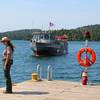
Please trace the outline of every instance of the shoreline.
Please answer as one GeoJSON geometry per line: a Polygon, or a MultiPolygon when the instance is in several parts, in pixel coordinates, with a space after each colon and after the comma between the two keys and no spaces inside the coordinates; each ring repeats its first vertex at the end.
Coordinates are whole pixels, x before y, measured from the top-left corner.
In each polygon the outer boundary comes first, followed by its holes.
{"type": "Polygon", "coordinates": [[[50,81],[45,80],[36,82],[31,80],[29,80],[24,82],[18,83],[13,85],[13,94],[4,94],[3,95],[2,90],[4,90],[4,88],[0,88],[0,99],[3,100],[25,100],[23,99],[28,100],[90,100],[88,99],[95,100],[99,100],[100,98],[100,85],[96,85],[92,86],[91,85],[83,86],[79,84],[81,83],[77,82],[63,81],[58,80],[50,81]]]}

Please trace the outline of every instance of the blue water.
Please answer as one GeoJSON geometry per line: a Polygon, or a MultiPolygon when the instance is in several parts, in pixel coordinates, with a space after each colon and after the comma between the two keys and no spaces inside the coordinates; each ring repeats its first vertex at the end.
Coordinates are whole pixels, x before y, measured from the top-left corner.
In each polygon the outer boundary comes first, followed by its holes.
{"type": "MultiPolygon", "coordinates": [[[[12,77],[12,81],[13,83],[20,82],[31,79],[31,74],[32,72],[36,72],[36,68],[37,64],[40,64],[42,68],[42,77],[45,78],[47,77],[47,66],[50,65],[53,67],[53,79],[62,80],[79,81],[80,81],[81,71],[82,71],[82,67],[79,66],[76,59],[76,54],[79,49],[84,46],[84,42],[69,42],[68,51],[69,52],[68,55],[53,57],[33,57],[32,55],[32,51],[30,50],[29,43],[28,41],[14,41],[12,42],[16,45],[16,49],[14,55],[14,65],[12,67],[11,71],[12,77]]],[[[90,68],[88,70],[89,82],[96,83],[100,83],[100,42],[90,42],[89,45],[91,47],[96,51],[97,56],[97,60],[95,64],[90,68]]],[[[2,62],[1,62],[3,47],[1,43],[0,46],[0,87],[4,86],[5,84],[3,74],[2,62]]]]}

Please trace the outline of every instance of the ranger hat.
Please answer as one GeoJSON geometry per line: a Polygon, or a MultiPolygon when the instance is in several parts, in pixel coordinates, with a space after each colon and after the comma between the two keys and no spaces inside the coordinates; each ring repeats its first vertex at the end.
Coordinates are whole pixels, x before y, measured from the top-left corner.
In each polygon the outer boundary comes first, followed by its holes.
{"type": "Polygon", "coordinates": [[[7,37],[3,37],[0,42],[6,42],[7,40],[7,42],[11,40],[7,37]]]}

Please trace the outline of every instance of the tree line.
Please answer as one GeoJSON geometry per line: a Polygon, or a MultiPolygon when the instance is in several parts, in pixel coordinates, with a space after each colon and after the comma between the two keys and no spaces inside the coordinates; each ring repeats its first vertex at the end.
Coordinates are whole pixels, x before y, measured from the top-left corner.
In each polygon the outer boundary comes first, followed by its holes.
{"type": "MultiPolygon", "coordinates": [[[[79,28],[67,30],[68,29],[55,30],[51,30],[50,33],[55,36],[58,35],[62,35],[66,34],[68,36],[68,40],[71,41],[83,41],[84,39],[83,35],[85,31],[88,31],[86,30],[90,31],[91,35],[91,39],[89,40],[94,41],[99,41],[100,39],[100,25],[88,25],[90,26],[79,27],[79,28]]],[[[32,32],[34,35],[34,32],[40,32],[43,30],[37,29],[23,29],[25,30],[12,31],[1,33],[0,34],[0,38],[4,37],[5,36],[9,37],[10,39],[17,40],[31,40],[32,36],[32,32]]]]}
{"type": "MultiPolygon", "coordinates": [[[[62,35],[66,34],[68,36],[68,40],[71,41],[81,41],[85,40],[84,35],[85,30],[72,29],[70,30],[63,29],[61,30],[56,30],[52,31],[53,34],[56,35],[54,34],[58,35],[62,35]]],[[[93,30],[91,31],[90,32],[91,36],[90,40],[93,41],[100,41],[100,30],[93,30]]]]}

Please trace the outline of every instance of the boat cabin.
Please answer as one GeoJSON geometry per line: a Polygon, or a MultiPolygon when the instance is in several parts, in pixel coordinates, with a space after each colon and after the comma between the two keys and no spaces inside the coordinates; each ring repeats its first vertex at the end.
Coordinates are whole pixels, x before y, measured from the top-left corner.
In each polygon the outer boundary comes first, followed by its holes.
{"type": "Polygon", "coordinates": [[[49,34],[46,32],[34,32],[33,35],[32,41],[37,42],[50,42],[51,38],[50,34],[49,34]]]}

